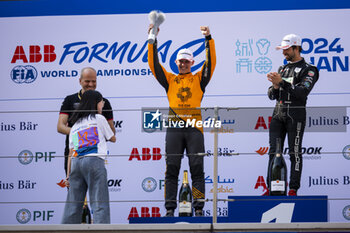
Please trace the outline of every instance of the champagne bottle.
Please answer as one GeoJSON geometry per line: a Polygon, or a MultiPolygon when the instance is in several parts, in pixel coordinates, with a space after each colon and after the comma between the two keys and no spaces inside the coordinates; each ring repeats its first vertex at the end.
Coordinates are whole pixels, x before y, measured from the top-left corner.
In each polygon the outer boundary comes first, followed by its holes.
{"type": "Polygon", "coordinates": [[[183,177],[183,181],[182,185],[180,189],[179,196],[179,216],[182,217],[191,217],[192,215],[192,193],[188,180],[188,171],[186,170],[185,169],[183,177]]]}
{"type": "Polygon", "coordinates": [[[275,155],[271,163],[270,168],[270,186],[269,184],[270,190],[270,195],[273,196],[286,196],[287,194],[287,169],[285,161],[282,154],[282,149],[281,138],[277,138],[276,141],[276,150],[275,155]]]}
{"type": "Polygon", "coordinates": [[[85,196],[85,199],[83,207],[82,220],[82,224],[91,224],[91,215],[90,210],[87,203],[87,199],[85,196]]]}

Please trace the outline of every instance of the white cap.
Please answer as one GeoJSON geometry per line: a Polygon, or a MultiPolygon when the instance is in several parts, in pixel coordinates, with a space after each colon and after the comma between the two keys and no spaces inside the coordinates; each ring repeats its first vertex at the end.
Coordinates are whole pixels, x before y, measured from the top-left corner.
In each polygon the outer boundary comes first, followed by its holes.
{"type": "Polygon", "coordinates": [[[185,59],[191,61],[193,61],[193,55],[192,51],[186,48],[184,49],[182,49],[178,52],[176,60],[180,60],[185,59]]]}
{"type": "Polygon", "coordinates": [[[301,37],[297,35],[293,34],[289,34],[289,35],[284,36],[283,41],[282,39],[281,45],[276,47],[277,50],[282,49],[284,50],[290,48],[292,46],[301,46],[301,37]]]}

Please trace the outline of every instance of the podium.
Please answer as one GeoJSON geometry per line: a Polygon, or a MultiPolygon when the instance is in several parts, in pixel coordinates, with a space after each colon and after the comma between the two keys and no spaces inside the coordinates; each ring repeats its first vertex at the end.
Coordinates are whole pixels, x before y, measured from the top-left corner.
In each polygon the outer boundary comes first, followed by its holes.
{"type": "MultiPolygon", "coordinates": [[[[328,200],[327,196],[228,196],[228,199],[233,200],[228,202],[228,217],[217,217],[217,223],[280,223],[305,222],[328,222],[328,200]]],[[[129,218],[129,224],[148,223],[176,223],[180,222],[195,223],[212,223],[212,217],[149,217],[147,218],[129,218]]]]}

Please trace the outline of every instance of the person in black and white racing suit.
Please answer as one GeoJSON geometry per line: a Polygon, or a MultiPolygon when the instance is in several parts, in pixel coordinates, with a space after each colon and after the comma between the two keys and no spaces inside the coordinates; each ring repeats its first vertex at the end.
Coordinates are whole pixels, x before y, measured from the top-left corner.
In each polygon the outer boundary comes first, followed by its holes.
{"type": "MultiPolygon", "coordinates": [[[[276,105],[274,109],[269,131],[269,141],[270,145],[269,156],[269,165],[276,151],[276,139],[281,137],[281,146],[283,152],[283,145],[287,133],[288,135],[288,142],[291,167],[288,196],[297,196],[297,191],[300,187],[301,174],[302,170],[302,157],[301,152],[303,135],[306,121],[306,110],[305,108],[308,95],[319,78],[319,73],[317,68],[307,63],[301,55],[301,38],[294,34],[289,34],[284,37],[280,46],[275,49],[282,49],[284,57],[288,62],[286,65],[279,67],[278,72],[272,72],[266,75],[268,79],[272,84],[268,90],[268,97],[272,100],[276,100],[276,105]]],[[[270,166],[268,172],[267,184],[270,184],[269,178],[270,166]]]]}

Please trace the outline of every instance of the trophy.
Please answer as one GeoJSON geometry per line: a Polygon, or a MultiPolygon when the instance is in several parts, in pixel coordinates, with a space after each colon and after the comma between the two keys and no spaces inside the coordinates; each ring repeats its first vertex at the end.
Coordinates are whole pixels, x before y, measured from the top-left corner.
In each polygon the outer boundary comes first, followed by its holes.
{"type": "Polygon", "coordinates": [[[148,42],[151,44],[153,44],[156,38],[157,33],[158,31],[158,27],[163,23],[165,19],[165,15],[163,12],[154,10],[149,13],[149,19],[150,23],[154,25],[149,34],[148,38],[148,42]]]}

